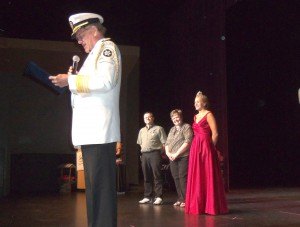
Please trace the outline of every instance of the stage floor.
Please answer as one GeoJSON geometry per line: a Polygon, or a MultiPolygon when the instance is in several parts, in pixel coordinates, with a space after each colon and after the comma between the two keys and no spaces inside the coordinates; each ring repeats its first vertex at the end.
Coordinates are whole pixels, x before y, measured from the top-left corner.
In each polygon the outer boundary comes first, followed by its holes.
{"type": "MultiPolygon", "coordinates": [[[[233,190],[226,194],[229,204],[230,214],[215,216],[205,215],[186,215],[183,209],[172,205],[176,200],[176,194],[172,191],[166,191],[164,198],[164,204],[160,206],[138,204],[138,200],[142,199],[142,187],[131,187],[130,191],[118,196],[118,227],[189,227],[206,226],[210,227],[231,226],[300,226],[300,188],[287,188],[249,189],[233,190]]],[[[73,192],[68,194],[47,194],[15,196],[6,197],[0,199],[0,227],[86,227],[86,219],[85,196],[84,192],[73,192]]]]}

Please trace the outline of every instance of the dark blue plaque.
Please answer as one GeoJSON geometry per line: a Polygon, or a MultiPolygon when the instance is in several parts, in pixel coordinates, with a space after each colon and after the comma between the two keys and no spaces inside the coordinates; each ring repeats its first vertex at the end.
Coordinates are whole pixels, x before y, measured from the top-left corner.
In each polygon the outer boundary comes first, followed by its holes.
{"type": "Polygon", "coordinates": [[[61,94],[67,89],[66,87],[60,88],[62,87],[55,86],[49,78],[50,74],[41,68],[35,63],[32,61],[30,61],[26,66],[24,73],[24,75],[29,77],[39,83],[48,88],[49,88],[56,93],[61,94]]]}

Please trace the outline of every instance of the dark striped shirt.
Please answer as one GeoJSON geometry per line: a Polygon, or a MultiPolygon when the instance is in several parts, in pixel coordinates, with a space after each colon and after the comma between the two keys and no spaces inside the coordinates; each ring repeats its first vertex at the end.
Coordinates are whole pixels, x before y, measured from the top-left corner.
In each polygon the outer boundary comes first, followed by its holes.
{"type": "MultiPolygon", "coordinates": [[[[171,128],[167,138],[167,140],[165,145],[169,147],[169,152],[172,153],[176,153],[177,150],[181,147],[183,143],[191,143],[191,142],[193,138],[193,133],[192,129],[190,125],[186,123],[185,123],[177,130],[175,126],[171,128]]],[[[181,155],[180,154],[181,157],[186,156],[188,155],[189,151],[189,149],[186,151],[181,155]]]]}

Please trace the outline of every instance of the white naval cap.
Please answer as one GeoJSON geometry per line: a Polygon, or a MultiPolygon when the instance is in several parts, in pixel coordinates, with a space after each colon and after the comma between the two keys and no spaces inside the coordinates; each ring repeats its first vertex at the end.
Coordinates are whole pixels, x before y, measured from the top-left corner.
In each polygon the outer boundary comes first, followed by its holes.
{"type": "Polygon", "coordinates": [[[69,17],[69,21],[72,31],[72,32],[71,36],[74,37],[74,36],[79,29],[86,26],[90,24],[97,23],[101,23],[101,25],[104,21],[103,17],[101,15],[93,13],[79,13],[77,14],[72,15],[69,17]]]}

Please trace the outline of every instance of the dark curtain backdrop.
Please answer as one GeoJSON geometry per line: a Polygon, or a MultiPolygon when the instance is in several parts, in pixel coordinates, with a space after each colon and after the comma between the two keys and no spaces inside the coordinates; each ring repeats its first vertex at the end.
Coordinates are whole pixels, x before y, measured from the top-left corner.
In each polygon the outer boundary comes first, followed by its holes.
{"type": "Polygon", "coordinates": [[[142,113],[149,110],[154,112],[157,123],[163,125],[168,132],[172,124],[169,115],[170,111],[175,108],[179,108],[183,110],[185,122],[192,124],[194,115],[196,114],[194,107],[194,99],[197,92],[200,91],[207,95],[211,103],[211,109],[215,115],[218,125],[220,137],[218,147],[223,153],[226,159],[225,164],[226,185],[228,185],[228,169],[227,130],[227,100],[226,89],[225,44],[226,40],[225,31],[225,9],[234,3],[233,2],[205,1],[193,1],[191,0],[180,3],[175,7],[166,11],[156,10],[151,11],[152,16],[147,18],[144,22],[142,34],[141,57],[141,125],[143,125],[142,118],[142,113]]]}
{"type": "MultiPolygon", "coordinates": [[[[211,108],[216,117],[220,133],[218,148],[223,151],[227,162],[226,173],[230,172],[230,186],[247,186],[299,185],[299,169],[296,158],[299,151],[299,106],[296,91],[299,87],[299,65],[297,61],[299,36],[295,29],[299,22],[299,0],[223,0],[175,0],[145,1],[141,0],[123,1],[76,1],[72,2],[60,0],[34,2],[18,0],[0,2],[0,36],[18,38],[69,41],[70,33],[67,17],[72,13],[86,11],[98,12],[104,16],[109,36],[119,44],[140,46],[140,92],[139,127],[143,126],[142,114],[146,111],[153,111],[156,117],[156,122],[161,125],[168,131],[172,125],[169,114],[173,108],[182,108],[186,122],[192,123],[195,112],[193,104],[196,92],[200,90],[207,94],[211,102],[211,108]],[[54,13],[45,13],[44,9],[54,13]]],[[[133,135],[139,132],[131,129],[133,135]]],[[[131,101],[130,105],[137,105],[131,101]]],[[[135,144],[135,139],[130,142],[135,144]]]]}
{"type": "Polygon", "coordinates": [[[300,2],[296,0],[267,0],[263,1],[242,1],[235,5],[226,14],[227,52],[228,109],[230,172],[231,187],[247,187],[300,186],[300,169],[299,160],[300,142],[300,107],[298,97],[298,90],[300,86],[299,65],[299,18],[300,2]]]}
{"type": "Polygon", "coordinates": [[[299,151],[299,106],[297,96],[299,85],[299,66],[297,62],[299,33],[296,28],[299,21],[299,1],[294,0],[236,1],[190,1],[178,2],[176,6],[164,10],[159,7],[144,11],[143,24],[141,35],[141,116],[144,111],[149,110],[153,111],[156,116],[156,121],[168,130],[172,125],[169,116],[170,109],[179,108],[183,109],[186,122],[191,123],[195,113],[193,105],[195,94],[200,90],[208,96],[211,102],[211,109],[215,113],[220,133],[218,148],[224,152],[227,163],[225,170],[226,174],[230,173],[230,187],[284,186],[299,185],[299,167],[296,156],[299,151]]]}

